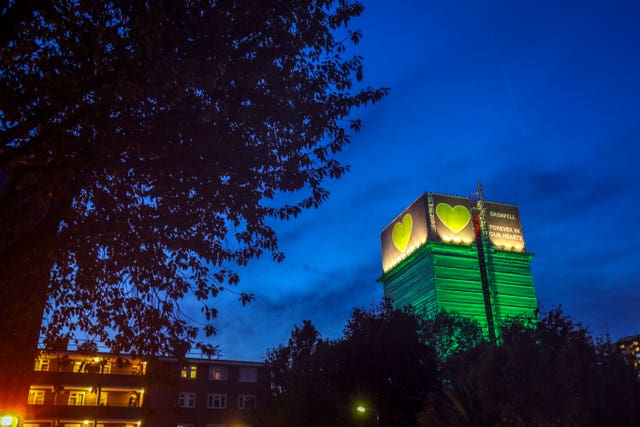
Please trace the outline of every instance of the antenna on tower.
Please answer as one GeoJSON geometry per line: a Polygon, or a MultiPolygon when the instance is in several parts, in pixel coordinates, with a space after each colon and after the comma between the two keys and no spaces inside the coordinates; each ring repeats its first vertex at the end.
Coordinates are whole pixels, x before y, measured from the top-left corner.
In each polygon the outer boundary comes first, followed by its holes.
{"type": "Polygon", "coordinates": [[[477,192],[479,199],[480,202],[483,202],[484,200],[483,190],[481,181],[479,179],[477,182],[477,188],[478,192],[477,192]]]}
{"type": "Polygon", "coordinates": [[[482,285],[489,336],[492,341],[496,339],[494,318],[493,297],[493,288],[492,284],[493,276],[493,271],[487,267],[492,265],[491,261],[487,259],[490,255],[491,250],[486,243],[486,224],[483,189],[481,181],[477,180],[477,195],[478,199],[471,198],[471,204],[473,212],[473,222],[476,239],[476,245],[482,285]]]}

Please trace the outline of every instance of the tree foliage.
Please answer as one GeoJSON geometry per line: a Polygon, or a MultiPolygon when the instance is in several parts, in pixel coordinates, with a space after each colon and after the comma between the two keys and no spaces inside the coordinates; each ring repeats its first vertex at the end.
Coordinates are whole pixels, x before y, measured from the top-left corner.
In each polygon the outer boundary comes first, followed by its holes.
{"type": "MultiPolygon", "coordinates": [[[[182,314],[179,302],[186,296],[196,296],[207,322],[203,330],[208,336],[216,331],[211,323],[217,312],[209,300],[239,280],[232,267],[266,253],[278,261],[282,259],[270,219],[288,219],[326,200],[325,179],[341,177],[347,169],[334,158],[349,141],[349,132],[360,129],[360,121],[348,118],[352,109],[380,100],[387,91],[361,86],[362,57],[348,55],[347,46],[360,40],[361,32],[347,29],[351,20],[362,12],[361,4],[346,0],[266,1],[80,1],[60,0],[44,1],[5,1],[0,8],[0,252],[4,270],[0,278],[1,300],[14,302],[1,319],[3,332],[24,328],[24,318],[31,316],[30,324],[38,323],[42,308],[46,313],[46,343],[52,347],[60,338],[82,335],[91,342],[103,342],[116,352],[181,355],[194,342],[207,352],[215,349],[202,341],[198,329],[182,314]],[[278,195],[293,192],[299,195],[292,203],[278,203],[278,195]]],[[[243,304],[252,296],[238,293],[243,304]]]]}
{"type": "Polygon", "coordinates": [[[439,312],[433,317],[424,321],[423,331],[424,343],[434,348],[442,363],[452,356],[456,354],[468,352],[486,340],[481,327],[474,319],[462,316],[454,312],[439,312]]]}
{"type": "Polygon", "coordinates": [[[393,309],[388,300],[373,310],[355,309],[341,337],[334,341],[323,341],[310,321],[294,329],[288,344],[270,351],[267,363],[271,370],[274,387],[274,401],[267,425],[288,426],[348,426],[355,425],[406,426],[483,426],[487,425],[524,426],[589,426],[594,425],[627,426],[640,424],[640,379],[625,357],[606,337],[594,339],[583,325],[572,320],[558,308],[542,314],[540,319],[514,318],[501,325],[500,339],[494,342],[483,339],[476,323],[454,314],[442,313],[431,319],[419,319],[410,311],[393,309]],[[355,405],[363,405],[368,411],[356,417],[355,405]]]}
{"type": "Polygon", "coordinates": [[[274,386],[274,399],[268,425],[281,426],[345,426],[358,425],[415,426],[415,418],[428,394],[437,384],[436,357],[432,349],[423,343],[421,327],[422,321],[410,311],[395,309],[388,301],[371,310],[355,309],[345,328],[343,336],[334,341],[321,340],[318,333],[309,321],[305,321],[302,328],[295,327],[287,346],[281,346],[271,351],[267,360],[274,386]],[[365,413],[357,413],[356,408],[359,404],[367,409],[365,413]]]}
{"type": "Polygon", "coordinates": [[[423,425],[464,426],[496,425],[579,426],[602,425],[619,426],[640,424],[640,383],[633,371],[607,340],[594,340],[584,326],[573,321],[558,308],[544,314],[537,325],[517,319],[503,326],[500,343],[486,342],[464,353],[460,353],[448,359],[443,370],[444,382],[441,391],[430,396],[423,419],[423,425]]]}
{"type": "Polygon", "coordinates": [[[270,407],[268,424],[275,426],[328,426],[327,420],[335,420],[338,416],[336,405],[335,369],[335,343],[321,338],[319,333],[311,321],[305,320],[302,327],[295,326],[287,343],[269,351],[267,362],[271,376],[274,402],[270,407]]]}
{"type": "Polygon", "coordinates": [[[371,310],[355,309],[344,330],[344,338],[338,342],[338,350],[340,357],[338,364],[338,374],[344,381],[348,401],[355,402],[361,399],[370,407],[369,414],[377,413],[379,426],[415,426],[415,418],[428,394],[437,385],[437,357],[433,348],[425,344],[424,321],[408,308],[404,309],[393,308],[391,301],[386,299],[376,308],[371,310]]]}

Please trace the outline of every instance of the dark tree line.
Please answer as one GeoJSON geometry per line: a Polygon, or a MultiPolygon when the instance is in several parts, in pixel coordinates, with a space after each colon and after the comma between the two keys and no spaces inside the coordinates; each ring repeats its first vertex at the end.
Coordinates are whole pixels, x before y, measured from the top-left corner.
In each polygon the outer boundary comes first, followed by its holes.
{"type": "Polygon", "coordinates": [[[267,424],[275,426],[531,426],[585,426],[598,425],[621,426],[640,425],[640,382],[633,369],[607,339],[594,339],[585,328],[556,309],[542,315],[538,322],[515,318],[502,326],[500,339],[496,342],[485,340],[478,324],[453,314],[442,313],[430,320],[419,319],[409,310],[394,309],[386,302],[376,309],[354,311],[341,337],[336,340],[323,340],[309,320],[294,329],[288,344],[271,350],[267,362],[272,370],[274,389],[273,402],[267,424]],[[355,409],[360,405],[367,409],[363,414],[355,409]]]}
{"type": "Polygon", "coordinates": [[[305,321],[302,327],[295,327],[287,346],[280,346],[270,351],[267,364],[271,370],[274,387],[274,399],[269,416],[269,426],[346,426],[375,423],[377,417],[381,425],[412,425],[428,394],[437,384],[436,354],[432,348],[423,344],[421,320],[408,311],[393,309],[388,301],[373,310],[355,309],[340,339],[331,341],[323,340],[311,322],[305,321]],[[366,409],[364,413],[355,410],[359,405],[366,409]]]}
{"type": "Polygon", "coordinates": [[[444,363],[442,370],[444,381],[440,393],[432,396],[427,405],[424,420],[437,420],[440,425],[487,425],[590,426],[594,425],[621,426],[640,425],[640,382],[633,369],[608,339],[594,339],[583,325],[575,322],[558,308],[544,314],[536,325],[522,319],[515,319],[502,326],[501,339],[498,343],[484,342],[469,351],[453,356],[444,363]]]}
{"type": "MultiPolygon", "coordinates": [[[[50,348],[76,337],[84,338],[84,350],[92,350],[99,341],[118,353],[181,355],[193,345],[210,354],[216,350],[204,337],[215,333],[213,297],[239,282],[233,267],[265,254],[277,261],[283,259],[270,220],[293,218],[305,209],[319,206],[327,197],[324,180],[341,177],[348,169],[334,158],[349,141],[349,133],[360,129],[360,121],[349,116],[352,109],[381,100],[387,90],[362,86],[362,58],[348,53],[348,47],[360,39],[361,33],[348,27],[364,7],[350,0],[181,1],[169,0],[119,1],[23,0],[0,2],[0,300],[4,304],[0,314],[0,380],[6,389],[15,389],[31,369],[43,311],[45,315],[45,344],[50,348]],[[199,299],[205,326],[199,329],[182,314],[179,302],[186,297],[199,299]],[[296,193],[290,204],[277,202],[282,193],[296,193]]],[[[237,290],[242,304],[253,297],[237,290]]]]}

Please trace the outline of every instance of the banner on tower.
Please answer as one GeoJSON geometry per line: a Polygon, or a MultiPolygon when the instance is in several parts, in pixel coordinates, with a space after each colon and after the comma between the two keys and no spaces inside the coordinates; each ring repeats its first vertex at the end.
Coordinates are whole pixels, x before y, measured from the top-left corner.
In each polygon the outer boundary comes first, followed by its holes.
{"type": "Polygon", "coordinates": [[[515,205],[504,204],[492,202],[484,202],[485,214],[488,236],[491,243],[496,249],[503,249],[523,252],[525,248],[518,207],[515,205]]]}
{"type": "MultiPolygon", "coordinates": [[[[428,240],[459,245],[475,245],[475,234],[471,202],[468,198],[434,193],[424,193],[391,222],[381,233],[382,259],[383,272],[388,272],[428,240]]],[[[515,205],[484,201],[484,208],[485,236],[496,250],[524,252],[525,248],[518,207],[515,205]]]]}
{"type": "Polygon", "coordinates": [[[382,265],[384,273],[388,271],[408,256],[416,249],[427,241],[428,234],[427,211],[427,206],[426,195],[423,194],[389,224],[381,233],[382,255],[382,265]]]}
{"type": "Polygon", "coordinates": [[[434,212],[432,214],[435,220],[435,227],[437,236],[440,241],[464,244],[472,244],[475,238],[472,220],[471,208],[469,199],[461,197],[437,194],[432,194],[433,206],[434,212]]]}

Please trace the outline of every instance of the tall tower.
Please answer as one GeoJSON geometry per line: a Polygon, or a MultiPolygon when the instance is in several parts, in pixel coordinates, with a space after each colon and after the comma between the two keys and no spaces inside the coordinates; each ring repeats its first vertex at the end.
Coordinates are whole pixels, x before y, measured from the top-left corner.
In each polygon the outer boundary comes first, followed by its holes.
{"type": "Polygon", "coordinates": [[[433,193],[424,193],[389,224],[381,233],[383,275],[379,279],[384,288],[384,296],[391,298],[396,307],[411,305],[423,316],[430,317],[441,311],[452,311],[477,320],[487,335],[494,339],[500,321],[512,316],[533,316],[537,307],[530,265],[533,254],[526,252],[520,222],[518,207],[514,205],[484,201],[479,187],[479,197],[474,199],[433,193]]]}

